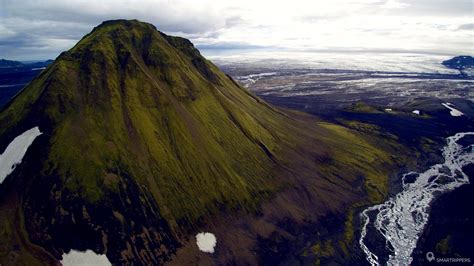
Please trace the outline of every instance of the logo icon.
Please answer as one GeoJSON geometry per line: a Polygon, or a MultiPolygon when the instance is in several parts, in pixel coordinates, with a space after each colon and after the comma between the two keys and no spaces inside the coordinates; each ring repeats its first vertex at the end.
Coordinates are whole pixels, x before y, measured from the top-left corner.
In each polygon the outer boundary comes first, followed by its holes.
{"type": "Polygon", "coordinates": [[[429,261],[427,262],[432,262],[435,258],[434,253],[432,252],[427,252],[426,255],[426,259],[429,261]]]}

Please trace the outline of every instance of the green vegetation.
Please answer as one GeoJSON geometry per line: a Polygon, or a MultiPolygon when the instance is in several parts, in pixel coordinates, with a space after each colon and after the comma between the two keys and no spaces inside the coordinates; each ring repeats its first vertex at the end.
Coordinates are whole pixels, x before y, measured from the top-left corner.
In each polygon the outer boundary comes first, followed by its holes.
{"type": "Polygon", "coordinates": [[[349,110],[353,112],[370,113],[382,113],[382,111],[371,105],[369,105],[363,102],[357,102],[350,107],[349,110]]]}
{"type": "Polygon", "coordinates": [[[326,140],[334,147],[332,155],[332,163],[328,165],[324,168],[326,175],[341,174],[345,180],[355,180],[359,177],[363,177],[369,200],[373,203],[381,202],[386,196],[388,192],[388,176],[391,169],[386,166],[391,162],[390,155],[382,149],[377,148],[366,140],[359,134],[344,127],[332,124],[325,123],[321,123],[322,126],[328,129],[332,132],[332,138],[326,140]],[[341,169],[345,169],[341,173],[341,169]]]}
{"type": "MultiPolygon", "coordinates": [[[[76,88],[69,86],[68,106],[79,106],[78,110],[70,110],[58,126],[51,141],[52,147],[49,161],[65,178],[66,187],[72,191],[80,191],[93,203],[103,197],[103,175],[114,171],[132,176],[141,183],[146,184],[156,198],[163,213],[171,222],[181,220],[191,224],[206,213],[213,212],[223,203],[231,209],[241,206],[253,206],[258,199],[252,196],[270,188],[264,181],[272,164],[257,143],[263,143],[270,151],[276,149],[275,139],[257,120],[254,116],[241,110],[240,104],[251,104],[248,95],[240,93],[221,92],[234,85],[220,73],[214,73],[209,62],[205,61],[201,67],[216,77],[216,83],[210,83],[192,63],[194,59],[189,57],[188,51],[182,51],[169,42],[173,37],[165,37],[147,24],[131,22],[131,25],[116,23],[107,24],[95,30],[58,61],[67,66],[69,75],[66,84],[81,84],[76,88]],[[81,153],[89,154],[84,158],[76,158],[81,153]],[[81,57],[81,64],[77,63],[76,57],[81,57]],[[118,64],[124,69],[115,69],[118,64]]],[[[55,118],[61,116],[57,110],[51,110],[51,116],[55,118]]]]}
{"type": "Polygon", "coordinates": [[[272,170],[281,157],[284,145],[297,145],[299,137],[289,133],[294,121],[261,101],[237,85],[210,62],[204,59],[188,40],[167,36],[157,31],[152,25],[135,21],[114,21],[104,23],[82,39],[74,48],[63,54],[37,79],[16,98],[0,115],[0,123],[7,125],[0,130],[0,136],[8,136],[26,121],[36,120],[41,130],[48,130],[50,150],[41,175],[46,176],[58,174],[69,192],[95,203],[107,200],[106,193],[117,191],[118,185],[127,177],[132,177],[155,197],[162,215],[176,228],[177,222],[192,225],[201,218],[222,209],[255,209],[261,199],[265,198],[280,185],[272,181],[272,170]],[[110,183],[111,174],[115,180],[110,183]]]}

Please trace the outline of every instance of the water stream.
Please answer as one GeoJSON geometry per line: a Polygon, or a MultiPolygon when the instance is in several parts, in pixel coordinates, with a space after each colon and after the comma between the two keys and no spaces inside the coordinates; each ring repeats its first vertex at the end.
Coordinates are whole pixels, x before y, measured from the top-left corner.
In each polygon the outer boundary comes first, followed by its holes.
{"type": "Polygon", "coordinates": [[[474,136],[474,132],[463,132],[447,138],[447,144],[443,149],[444,163],[434,165],[424,172],[420,173],[410,172],[402,176],[402,191],[381,204],[369,207],[361,213],[362,223],[361,236],[358,243],[366,256],[367,261],[372,265],[380,265],[379,258],[366,244],[365,239],[367,234],[378,233],[384,238],[386,247],[390,252],[387,265],[409,265],[413,259],[411,255],[416,246],[419,237],[429,219],[429,207],[434,198],[441,193],[445,193],[470,182],[469,177],[462,171],[463,167],[474,162],[474,144],[463,146],[457,142],[464,137],[470,135],[474,136]],[[412,182],[408,182],[406,177],[413,177],[417,178],[412,182]]]}

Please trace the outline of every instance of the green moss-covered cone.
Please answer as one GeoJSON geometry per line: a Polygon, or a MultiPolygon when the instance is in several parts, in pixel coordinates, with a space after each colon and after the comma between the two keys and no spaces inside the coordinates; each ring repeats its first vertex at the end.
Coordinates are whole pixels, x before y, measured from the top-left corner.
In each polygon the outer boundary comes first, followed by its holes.
{"type": "MultiPolygon", "coordinates": [[[[301,114],[283,112],[268,105],[242,88],[199,53],[187,39],[165,35],[147,23],[120,20],[105,22],[83,38],[75,47],[59,56],[57,60],[10,102],[0,114],[0,150],[4,149],[13,138],[29,128],[38,126],[43,133],[30,148],[22,164],[0,187],[1,198],[0,225],[3,240],[0,261],[24,263],[53,263],[71,248],[105,253],[113,263],[159,264],[169,260],[193,230],[215,215],[231,212],[257,213],[262,202],[305,178],[304,188],[311,197],[324,197],[324,208],[330,209],[356,197],[351,184],[359,178],[360,172],[350,170],[368,161],[375,163],[389,159],[379,150],[338,126],[319,123],[301,114]],[[16,244],[19,257],[10,257],[16,244]],[[353,147],[337,143],[355,143],[353,147]],[[338,173],[342,166],[346,168],[344,173],[338,173]]],[[[384,172],[372,172],[368,168],[371,198],[380,199],[386,193],[384,172]]]]}

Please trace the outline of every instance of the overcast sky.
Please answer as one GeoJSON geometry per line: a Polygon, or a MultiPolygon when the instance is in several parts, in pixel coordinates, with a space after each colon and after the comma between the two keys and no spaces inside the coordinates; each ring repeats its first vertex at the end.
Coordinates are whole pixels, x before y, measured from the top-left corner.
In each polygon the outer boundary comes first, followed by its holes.
{"type": "Polygon", "coordinates": [[[462,54],[474,55],[474,0],[287,0],[283,1],[271,0],[208,0],[118,1],[106,0],[84,1],[66,1],[0,0],[0,58],[23,60],[32,60],[54,58],[61,52],[70,48],[85,34],[91,31],[93,27],[105,20],[123,18],[130,19],[134,18],[154,24],[158,29],[166,33],[190,38],[200,49],[217,50],[238,48],[281,49],[317,51],[417,52],[455,55],[462,54]]]}

